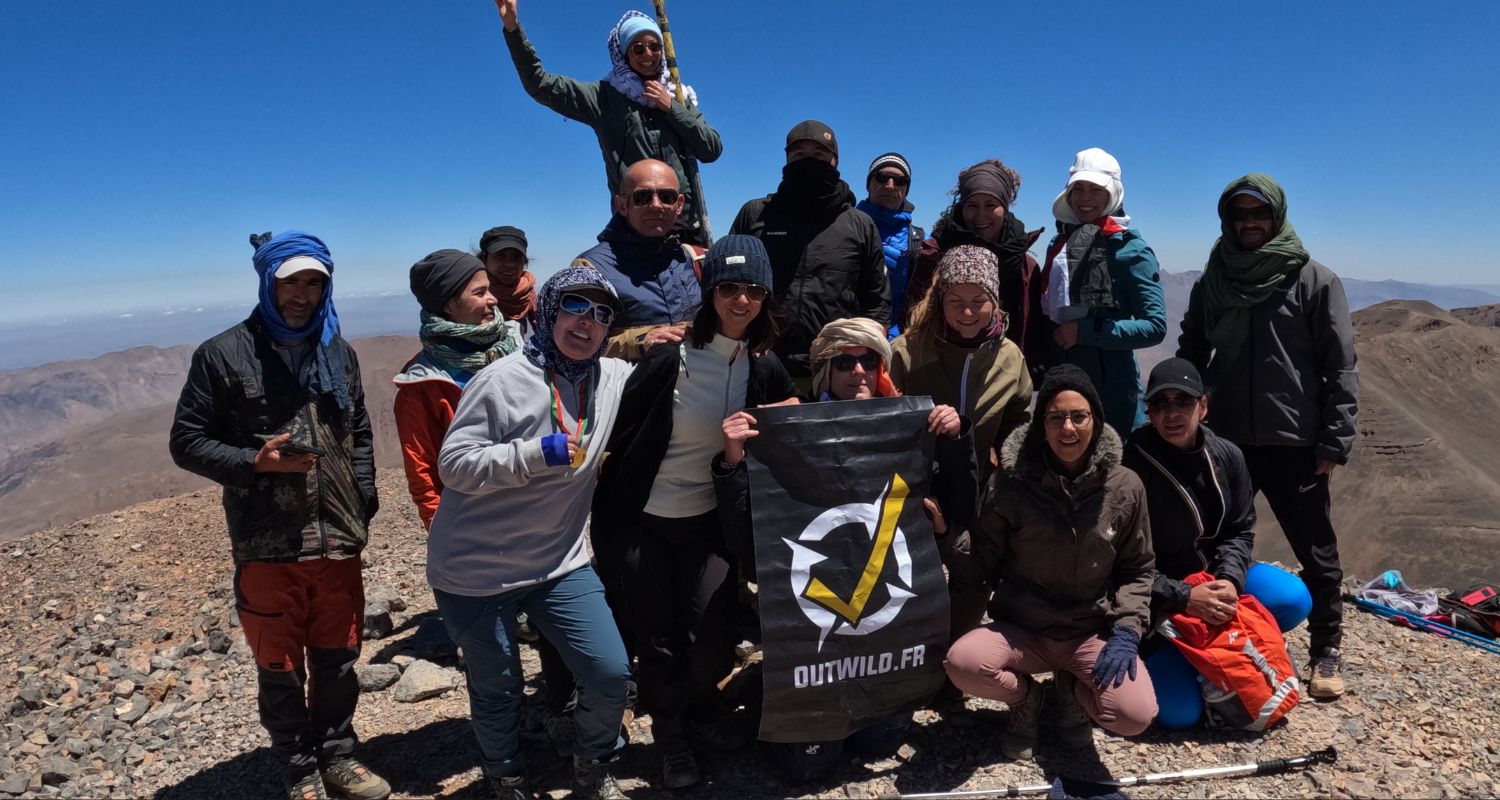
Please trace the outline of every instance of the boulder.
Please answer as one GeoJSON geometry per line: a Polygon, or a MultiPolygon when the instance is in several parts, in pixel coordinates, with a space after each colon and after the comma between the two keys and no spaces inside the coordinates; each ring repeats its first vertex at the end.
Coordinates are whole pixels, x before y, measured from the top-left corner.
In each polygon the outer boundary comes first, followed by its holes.
{"type": "Polygon", "coordinates": [[[364,624],[363,635],[366,640],[379,640],[390,634],[394,627],[389,610],[379,605],[367,604],[364,610],[364,624]]]}
{"type": "Polygon", "coordinates": [[[360,664],[355,667],[356,674],[361,691],[366,692],[375,692],[387,688],[398,681],[401,676],[401,669],[393,664],[360,664]]]}
{"type": "Polygon", "coordinates": [[[442,695],[460,686],[460,674],[456,671],[442,667],[427,661],[417,660],[405,669],[395,688],[395,699],[400,702],[418,702],[442,695]]]}
{"type": "Polygon", "coordinates": [[[393,612],[401,612],[407,610],[407,603],[397,590],[391,587],[380,584],[376,584],[365,587],[365,600],[366,606],[378,606],[393,612]]]}

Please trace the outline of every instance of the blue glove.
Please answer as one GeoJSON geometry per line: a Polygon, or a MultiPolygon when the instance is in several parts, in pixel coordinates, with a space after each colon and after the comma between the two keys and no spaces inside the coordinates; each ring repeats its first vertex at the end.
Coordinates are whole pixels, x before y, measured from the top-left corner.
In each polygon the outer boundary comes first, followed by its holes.
{"type": "Polygon", "coordinates": [[[1140,635],[1127,627],[1116,626],[1095,663],[1093,671],[1093,683],[1097,689],[1104,689],[1112,686],[1117,688],[1123,684],[1127,674],[1132,681],[1137,678],[1137,665],[1140,635]]]}
{"type": "Polygon", "coordinates": [[[550,467],[567,466],[572,463],[567,451],[568,435],[563,433],[555,433],[541,437],[541,446],[543,451],[545,463],[550,467]]]}

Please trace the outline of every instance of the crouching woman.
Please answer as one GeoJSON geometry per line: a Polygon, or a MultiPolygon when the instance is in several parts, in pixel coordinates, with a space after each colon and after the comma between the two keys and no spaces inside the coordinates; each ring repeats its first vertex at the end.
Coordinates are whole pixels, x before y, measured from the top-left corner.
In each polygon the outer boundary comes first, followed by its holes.
{"type": "Polygon", "coordinates": [[[1138,647],[1149,620],[1153,565],[1147,506],[1140,479],[1121,465],[1121,440],[1104,421],[1100,398],[1084,371],[1067,364],[1048,371],[1039,394],[1035,419],[1004,441],[998,470],[991,475],[981,496],[974,528],[975,574],[996,587],[989,611],[994,621],[963,636],[950,649],[945,666],[952,682],[970,695],[1005,702],[1012,711],[1000,745],[1007,759],[1029,759],[1033,755],[1043,704],[1042,687],[1029,676],[1054,670],[1057,706],[1051,712],[1064,745],[1083,746],[1092,741],[1092,720],[1117,735],[1135,735],[1145,730],[1157,713],[1152,684],[1138,657],[1138,647]]]}
{"type": "Polygon", "coordinates": [[[520,739],[523,674],[516,639],[516,613],[524,611],[560,655],[578,683],[572,789],[576,798],[623,797],[605,762],[618,750],[630,664],[585,544],[586,520],[605,444],[611,433],[630,366],[621,360],[600,357],[618,302],[614,288],[595,270],[580,267],[561,270],[541,288],[537,328],[521,350],[485,367],[467,383],[439,456],[439,472],[445,488],[429,533],[427,576],[449,635],[462,648],[467,665],[472,724],[480,746],[483,770],[498,797],[531,797],[520,739]]]}

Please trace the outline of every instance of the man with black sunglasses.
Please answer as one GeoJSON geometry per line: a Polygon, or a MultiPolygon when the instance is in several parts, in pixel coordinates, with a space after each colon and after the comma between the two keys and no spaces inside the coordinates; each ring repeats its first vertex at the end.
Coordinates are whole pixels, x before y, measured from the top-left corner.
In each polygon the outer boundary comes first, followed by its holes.
{"type": "Polygon", "coordinates": [[[881,237],[887,277],[890,285],[892,305],[888,334],[892,339],[903,331],[906,315],[906,296],[911,270],[925,236],[923,229],[912,224],[913,205],[908,199],[911,177],[911,166],[900,153],[888,152],[874,158],[867,172],[867,198],[856,206],[873,219],[881,237]]]}
{"type": "Polygon", "coordinates": [[[1337,698],[1344,690],[1341,668],[1342,573],[1331,515],[1330,476],[1347,461],[1355,439],[1358,379],[1352,327],[1345,293],[1337,275],[1310,257],[1287,218],[1287,203],[1282,188],[1269,176],[1253,172],[1228,184],[1218,203],[1222,233],[1198,282],[1193,286],[1176,353],[1202,371],[1215,400],[1209,420],[1217,433],[1242,449],[1256,490],[1264,493],[1299,562],[1314,604],[1308,619],[1312,660],[1309,694],[1322,698],[1337,698]]]}
{"type": "Polygon", "coordinates": [[[732,225],[731,233],[760,237],[771,259],[774,284],[772,289],[784,317],[783,332],[774,349],[802,392],[810,388],[809,350],[813,338],[831,320],[864,316],[888,326],[891,318],[891,296],[880,234],[870,217],[855,207],[855,196],[838,172],[838,142],[832,129],[817,120],[807,120],[794,126],[786,137],[786,161],[781,182],[773,194],[746,202],[732,225]]]}
{"type": "Polygon", "coordinates": [[[637,362],[651,346],[683,341],[687,322],[696,315],[701,298],[697,269],[705,250],[682,242],[674,232],[685,202],[675,171],[663,162],[649,159],[638,162],[627,171],[614,198],[615,214],[598,237],[599,244],[574,259],[573,265],[594,267],[618,289],[621,308],[611,326],[605,355],[637,362]]]}

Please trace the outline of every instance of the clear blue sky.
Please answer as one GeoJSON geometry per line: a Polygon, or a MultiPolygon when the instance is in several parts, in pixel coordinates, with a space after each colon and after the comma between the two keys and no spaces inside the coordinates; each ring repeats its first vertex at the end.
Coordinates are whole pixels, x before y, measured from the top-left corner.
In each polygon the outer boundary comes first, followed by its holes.
{"type": "MultiPolygon", "coordinates": [[[[1497,283],[1500,260],[1492,243],[1495,163],[1500,141],[1500,75],[1492,56],[1500,34],[1500,6],[1493,3],[1058,3],[715,2],[673,0],[669,6],[683,72],[725,142],[725,155],[702,172],[715,226],[722,234],[741,203],[775,188],[786,129],[803,118],[818,117],[836,128],[846,176],[859,193],[869,158],[889,148],[905,153],[914,166],[918,222],[931,225],[959,168],[980,158],[1001,156],[1024,176],[1016,212],[1031,228],[1050,224],[1050,204],[1077,149],[1102,145],[1122,160],[1129,210],[1169,271],[1199,268],[1217,229],[1213,203],[1226,181],[1249,170],[1269,171],[1288,187],[1292,218],[1314,255],[1347,276],[1440,283],[1497,283]]],[[[601,163],[592,133],[526,98],[503,47],[500,21],[489,1],[7,3],[0,38],[0,320],[66,316],[183,303],[254,301],[247,233],[297,227],[322,235],[334,251],[340,293],[404,287],[408,266],[431,249],[473,246],[484,228],[508,222],[529,230],[537,271],[549,272],[589,245],[608,217],[601,163]]],[[[603,39],[628,3],[521,0],[521,19],[549,70],[596,80],[607,68],[603,39]]]]}

